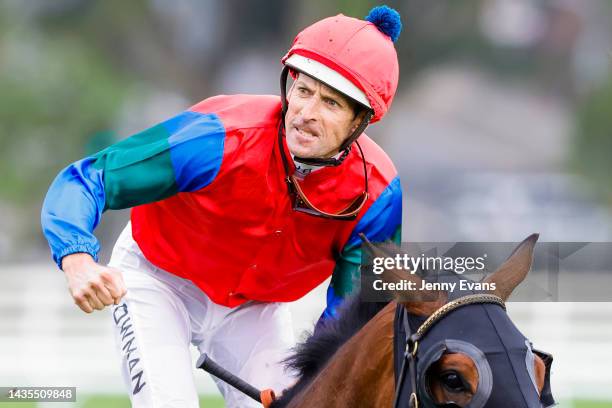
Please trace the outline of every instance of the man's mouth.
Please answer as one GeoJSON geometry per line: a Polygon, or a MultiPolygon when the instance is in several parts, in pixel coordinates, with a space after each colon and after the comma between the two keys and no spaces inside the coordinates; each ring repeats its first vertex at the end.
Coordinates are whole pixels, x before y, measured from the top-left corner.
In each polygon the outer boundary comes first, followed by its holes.
{"type": "Polygon", "coordinates": [[[294,128],[297,133],[299,138],[305,141],[311,141],[317,139],[318,137],[317,135],[309,132],[297,127],[298,126],[294,126],[294,128]]]}

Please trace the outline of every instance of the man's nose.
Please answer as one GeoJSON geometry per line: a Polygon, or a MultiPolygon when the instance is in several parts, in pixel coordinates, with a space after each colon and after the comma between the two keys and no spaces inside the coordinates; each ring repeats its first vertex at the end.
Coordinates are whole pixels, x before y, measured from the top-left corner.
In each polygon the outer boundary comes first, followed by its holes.
{"type": "Polygon", "coordinates": [[[318,104],[318,98],[314,97],[309,98],[302,107],[301,111],[301,115],[304,121],[311,121],[317,119],[318,109],[319,109],[318,104]]]}

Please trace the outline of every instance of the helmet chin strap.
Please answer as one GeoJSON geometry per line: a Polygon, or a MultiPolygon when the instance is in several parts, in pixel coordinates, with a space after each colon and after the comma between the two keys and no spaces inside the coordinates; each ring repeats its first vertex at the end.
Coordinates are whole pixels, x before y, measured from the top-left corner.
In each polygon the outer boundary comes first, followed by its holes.
{"type": "MultiPolygon", "coordinates": [[[[313,166],[337,166],[341,164],[348,155],[351,149],[353,143],[364,131],[373,115],[373,110],[368,110],[357,127],[345,141],[340,146],[338,150],[341,154],[336,157],[324,158],[304,158],[293,155],[294,161],[313,166]]],[[[281,73],[280,79],[280,83],[282,110],[282,121],[284,126],[285,115],[288,108],[286,93],[286,84],[289,71],[289,67],[285,65],[281,73]]]]}

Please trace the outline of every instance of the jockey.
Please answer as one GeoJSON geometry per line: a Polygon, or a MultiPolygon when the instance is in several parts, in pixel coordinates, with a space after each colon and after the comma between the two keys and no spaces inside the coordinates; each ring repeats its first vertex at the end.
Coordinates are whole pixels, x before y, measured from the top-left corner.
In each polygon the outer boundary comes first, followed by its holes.
{"type": "MultiPolygon", "coordinates": [[[[365,21],[340,15],[322,20],[302,30],[282,60],[281,96],[241,95],[210,97],[165,121],[72,164],[59,173],[49,189],[42,210],[42,227],[56,263],[65,273],[71,295],[79,308],[88,313],[111,305],[117,351],[122,361],[122,372],[134,407],[198,407],[198,399],[193,377],[189,342],[230,371],[261,388],[284,389],[293,380],[279,362],[294,343],[288,303],[300,298],[332,275],[322,322],[333,317],[340,302],[353,290],[361,263],[360,232],[374,242],[399,239],[401,227],[401,189],[395,166],[379,146],[363,133],[368,124],[380,120],[389,109],[397,87],[399,69],[394,43],[402,27],[396,11],[383,6],[372,9],[365,21]],[[99,242],[92,233],[106,210],[132,208],[131,219],[116,242],[109,266],[98,265],[99,242]],[[286,90],[288,76],[293,84],[286,90]]],[[[216,380],[228,407],[257,406],[245,396],[216,380]]]]}

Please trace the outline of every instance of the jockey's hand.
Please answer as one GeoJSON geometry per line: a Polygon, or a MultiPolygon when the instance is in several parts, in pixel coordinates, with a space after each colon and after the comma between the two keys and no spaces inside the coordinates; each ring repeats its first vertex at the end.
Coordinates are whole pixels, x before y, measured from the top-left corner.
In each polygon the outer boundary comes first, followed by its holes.
{"type": "Polygon", "coordinates": [[[114,304],[119,304],[120,300],[126,293],[126,287],[120,270],[113,268],[102,266],[96,263],[94,259],[88,253],[75,253],[65,256],[62,260],[62,270],[64,271],[68,284],[69,291],[73,298],[76,305],[82,310],[87,313],[92,313],[94,309],[101,310],[105,307],[114,304]]]}

